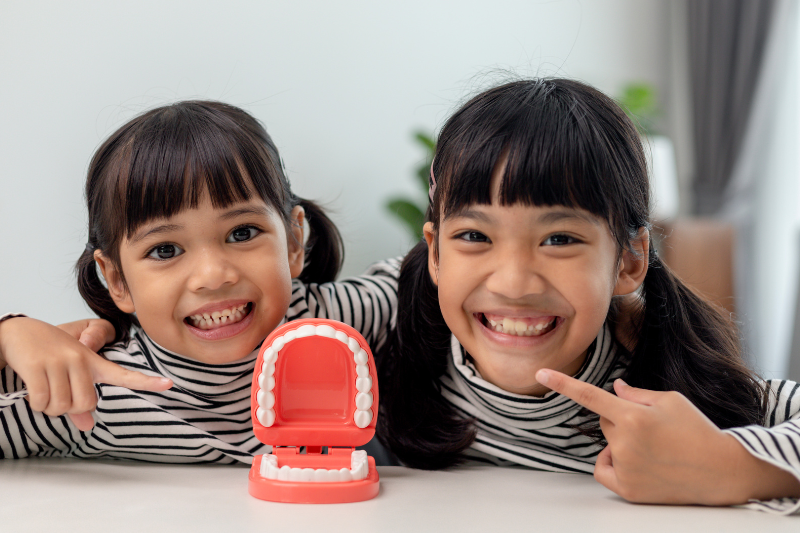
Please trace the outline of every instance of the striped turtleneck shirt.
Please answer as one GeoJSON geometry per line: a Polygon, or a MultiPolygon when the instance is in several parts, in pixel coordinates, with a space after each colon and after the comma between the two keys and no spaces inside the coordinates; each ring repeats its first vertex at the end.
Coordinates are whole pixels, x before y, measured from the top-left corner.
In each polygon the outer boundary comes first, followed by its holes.
{"type": "MultiPolygon", "coordinates": [[[[448,371],[441,379],[442,394],[461,416],[475,420],[476,438],[466,453],[468,460],[499,465],[521,465],[547,471],[573,473],[593,473],[596,459],[602,448],[575,428],[590,419],[590,415],[581,406],[565,396],[550,391],[541,398],[508,393],[483,379],[456,338],[452,337],[448,371]]],[[[725,430],[736,438],[751,454],[800,478],[800,384],[782,380],[771,380],[766,382],[769,393],[769,405],[764,426],[750,426],[725,430]]],[[[625,368],[625,358],[618,357],[619,347],[606,325],[589,350],[586,362],[574,377],[611,392],[614,380],[621,376],[625,368]]],[[[769,501],[752,501],[748,507],[781,514],[800,513],[800,501],[792,497],[769,501]]]]}
{"type": "MultiPolygon", "coordinates": [[[[105,384],[95,384],[98,399],[94,427],[89,431],[79,431],[66,416],[51,417],[31,410],[24,398],[27,393],[21,380],[9,366],[0,370],[0,458],[20,458],[30,456],[49,456],[87,458],[110,457],[141,461],[179,463],[251,463],[253,455],[270,451],[269,447],[256,439],[253,433],[250,410],[251,384],[257,351],[234,363],[218,365],[206,364],[164,349],[151,340],[143,330],[134,327],[129,341],[108,346],[101,352],[106,358],[128,369],[172,379],[175,386],[164,392],[137,391],[105,384]]],[[[292,300],[285,316],[286,321],[302,318],[329,318],[347,323],[360,332],[374,349],[382,344],[396,314],[396,284],[399,262],[392,260],[373,265],[364,275],[331,283],[306,285],[296,279],[293,283],[292,300]]]]}

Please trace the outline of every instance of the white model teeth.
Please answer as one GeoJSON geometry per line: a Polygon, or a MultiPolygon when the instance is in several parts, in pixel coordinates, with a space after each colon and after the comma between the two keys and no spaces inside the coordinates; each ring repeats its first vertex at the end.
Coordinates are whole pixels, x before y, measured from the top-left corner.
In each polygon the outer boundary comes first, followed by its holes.
{"type": "Polygon", "coordinates": [[[334,339],[346,345],[353,355],[353,359],[357,376],[356,383],[357,394],[355,398],[355,410],[353,416],[353,420],[356,426],[363,429],[371,423],[374,414],[371,408],[374,401],[373,395],[371,391],[373,383],[369,371],[369,356],[356,339],[328,325],[320,325],[306,324],[273,340],[271,345],[265,350],[263,356],[262,371],[258,378],[259,389],[256,394],[258,406],[256,413],[256,419],[265,427],[271,427],[275,421],[275,396],[273,391],[275,386],[275,365],[279,352],[287,343],[297,339],[312,336],[319,336],[334,339]]]}
{"type": "Polygon", "coordinates": [[[517,321],[509,317],[505,317],[501,320],[493,320],[486,317],[487,322],[494,331],[506,334],[518,336],[538,336],[551,329],[555,319],[545,322],[541,322],[534,325],[529,325],[522,321],[517,321]]]}
{"type": "Polygon", "coordinates": [[[221,325],[232,324],[241,320],[246,316],[246,309],[249,304],[243,304],[236,307],[213,312],[194,315],[188,317],[194,327],[205,330],[211,329],[221,325]]]}
{"type": "Polygon", "coordinates": [[[261,455],[260,475],[264,478],[283,481],[295,481],[321,483],[342,482],[354,481],[366,479],[368,472],[368,460],[366,450],[354,450],[351,455],[351,468],[331,469],[294,468],[285,465],[279,468],[277,456],[270,454],[261,455]]]}

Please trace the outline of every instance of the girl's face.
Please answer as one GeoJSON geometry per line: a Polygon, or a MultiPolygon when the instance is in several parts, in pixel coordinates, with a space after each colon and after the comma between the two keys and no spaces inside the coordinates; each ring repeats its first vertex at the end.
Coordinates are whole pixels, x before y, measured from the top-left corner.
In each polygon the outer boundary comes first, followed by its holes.
{"type": "Polygon", "coordinates": [[[612,296],[634,292],[641,283],[646,272],[648,234],[644,229],[632,246],[642,252],[641,257],[626,251],[621,254],[606,222],[584,210],[560,206],[536,207],[522,205],[500,206],[497,200],[504,165],[498,165],[493,180],[492,205],[473,205],[443,220],[435,237],[432,223],[426,224],[425,234],[429,247],[429,271],[437,285],[441,310],[448,327],[472,357],[483,379],[509,392],[539,396],[547,392],[534,378],[537,369],[548,368],[573,375],[580,370],[589,347],[605,321],[612,296]],[[439,252],[436,259],[433,243],[439,252]]]}
{"type": "Polygon", "coordinates": [[[303,211],[298,206],[292,213],[294,220],[290,235],[278,213],[257,197],[225,208],[214,208],[206,195],[196,209],[187,209],[170,218],[149,221],[120,244],[120,261],[125,283],[111,263],[97,251],[96,257],[117,306],[124,312],[135,313],[147,334],[162,347],[205,363],[218,364],[235,361],[249,354],[282,320],[290,302],[291,278],[300,274],[304,259],[302,231],[303,211]]]}

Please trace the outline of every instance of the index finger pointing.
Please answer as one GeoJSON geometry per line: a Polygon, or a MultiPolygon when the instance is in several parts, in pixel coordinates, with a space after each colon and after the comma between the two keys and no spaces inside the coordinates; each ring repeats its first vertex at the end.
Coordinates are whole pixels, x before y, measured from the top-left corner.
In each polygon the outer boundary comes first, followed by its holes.
{"type": "Polygon", "coordinates": [[[627,402],[600,388],[566,375],[560,372],[548,369],[541,369],[536,374],[536,379],[542,384],[554,391],[566,396],[584,407],[613,422],[616,415],[627,402]]]}
{"type": "Polygon", "coordinates": [[[139,372],[126,369],[115,363],[99,357],[92,365],[92,369],[93,379],[95,383],[102,383],[124,387],[133,390],[138,390],[156,392],[160,392],[168,389],[172,387],[173,383],[170,379],[158,376],[149,376],[139,372]]]}

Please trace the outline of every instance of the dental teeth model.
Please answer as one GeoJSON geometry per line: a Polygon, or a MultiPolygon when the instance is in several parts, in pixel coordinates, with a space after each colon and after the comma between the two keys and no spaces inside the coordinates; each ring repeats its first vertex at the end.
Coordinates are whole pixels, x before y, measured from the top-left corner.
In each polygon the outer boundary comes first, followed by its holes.
{"type": "Polygon", "coordinates": [[[364,338],[350,326],[328,319],[302,319],[285,324],[274,331],[262,345],[253,375],[251,406],[254,433],[261,442],[272,446],[272,453],[255,456],[249,476],[249,493],[258,498],[271,501],[305,503],[340,503],[367,500],[378,495],[379,478],[374,459],[355,447],[365,444],[374,436],[378,406],[377,376],[372,355],[364,338]]]}

